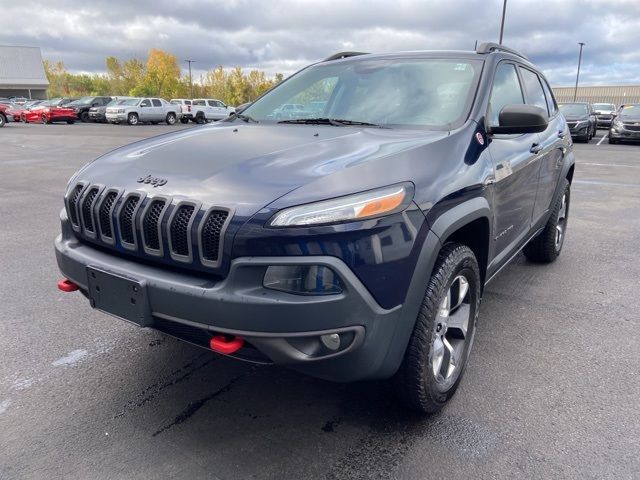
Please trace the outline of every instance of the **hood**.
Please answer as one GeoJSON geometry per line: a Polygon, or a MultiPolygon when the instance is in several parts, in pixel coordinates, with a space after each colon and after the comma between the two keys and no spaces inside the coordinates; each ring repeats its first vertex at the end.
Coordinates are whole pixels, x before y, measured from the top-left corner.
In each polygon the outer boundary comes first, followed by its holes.
{"type": "Polygon", "coordinates": [[[640,122],[640,115],[619,115],[618,114],[617,119],[624,123],[633,123],[640,122]]]}
{"type": "Polygon", "coordinates": [[[579,115],[565,115],[565,119],[570,122],[579,121],[584,121],[589,120],[589,115],[585,114],[581,114],[579,115]]]}
{"type": "Polygon", "coordinates": [[[447,136],[449,132],[439,132],[305,125],[261,125],[227,123],[189,129],[164,135],[123,147],[101,157],[80,171],[74,181],[85,181],[132,190],[142,190],[151,195],[161,194],[173,197],[177,200],[187,198],[208,204],[226,206],[249,215],[291,191],[325,177],[338,176],[345,171],[378,162],[377,168],[383,168],[392,184],[394,175],[389,170],[388,156],[429,144],[447,136]],[[166,182],[138,182],[147,177],[166,180],[166,182]]]}

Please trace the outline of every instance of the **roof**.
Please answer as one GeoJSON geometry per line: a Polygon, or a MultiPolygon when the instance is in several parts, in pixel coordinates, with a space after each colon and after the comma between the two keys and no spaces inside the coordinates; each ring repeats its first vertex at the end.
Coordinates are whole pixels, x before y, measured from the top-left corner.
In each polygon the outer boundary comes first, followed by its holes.
{"type": "Polygon", "coordinates": [[[0,87],[37,87],[46,88],[49,84],[44,70],[41,52],[39,47],[11,46],[6,46],[0,45],[0,87]]]}

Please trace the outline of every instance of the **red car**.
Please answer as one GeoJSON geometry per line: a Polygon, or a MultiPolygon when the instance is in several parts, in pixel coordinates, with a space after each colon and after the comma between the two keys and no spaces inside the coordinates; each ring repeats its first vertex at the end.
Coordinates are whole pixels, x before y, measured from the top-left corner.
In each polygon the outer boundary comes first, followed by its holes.
{"type": "Polygon", "coordinates": [[[67,122],[68,124],[72,124],[78,119],[73,108],[54,106],[45,106],[24,112],[25,123],[40,123],[67,122]]]}
{"type": "Polygon", "coordinates": [[[21,120],[27,123],[42,123],[65,122],[72,124],[78,119],[73,108],[68,108],[64,106],[74,100],[73,98],[55,98],[20,113],[21,120]]]}

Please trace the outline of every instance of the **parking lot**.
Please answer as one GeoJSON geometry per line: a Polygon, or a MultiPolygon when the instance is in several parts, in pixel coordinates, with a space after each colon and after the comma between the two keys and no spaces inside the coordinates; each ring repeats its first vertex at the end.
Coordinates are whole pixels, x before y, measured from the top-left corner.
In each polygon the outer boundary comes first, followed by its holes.
{"type": "Polygon", "coordinates": [[[150,330],[140,329],[92,310],[81,294],[64,294],[56,289],[57,271],[52,242],[59,230],[58,217],[67,180],[82,164],[117,146],[186,126],[44,125],[9,124],[0,131],[0,265],[0,353],[0,479],[59,478],[218,478],[295,479],[318,478],[606,478],[629,479],[640,477],[640,339],[638,242],[640,235],[640,145],[607,145],[602,129],[589,145],[575,144],[577,161],[568,234],[562,256],[550,266],[530,264],[521,255],[487,286],[468,372],[452,402],[438,416],[422,417],[403,412],[384,383],[332,384],[277,367],[249,365],[218,356],[150,330]]]}

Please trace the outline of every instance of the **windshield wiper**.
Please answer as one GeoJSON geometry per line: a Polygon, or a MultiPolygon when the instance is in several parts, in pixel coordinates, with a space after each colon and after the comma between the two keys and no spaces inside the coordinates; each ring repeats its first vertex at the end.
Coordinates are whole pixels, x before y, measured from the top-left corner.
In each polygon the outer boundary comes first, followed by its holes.
{"type": "Polygon", "coordinates": [[[230,117],[241,119],[247,123],[259,123],[259,121],[250,116],[239,113],[234,112],[230,114],[230,117]]]}
{"type": "Polygon", "coordinates": [[[323,124],[337,126],[364,126],[380,128],[390,128],[378,124],[367,122],[358,121],[341,119],[337,119],[329,118],[320,117],[316,118],[302,118],[278,121],[278,123],[291,124],[323,124]]]}

